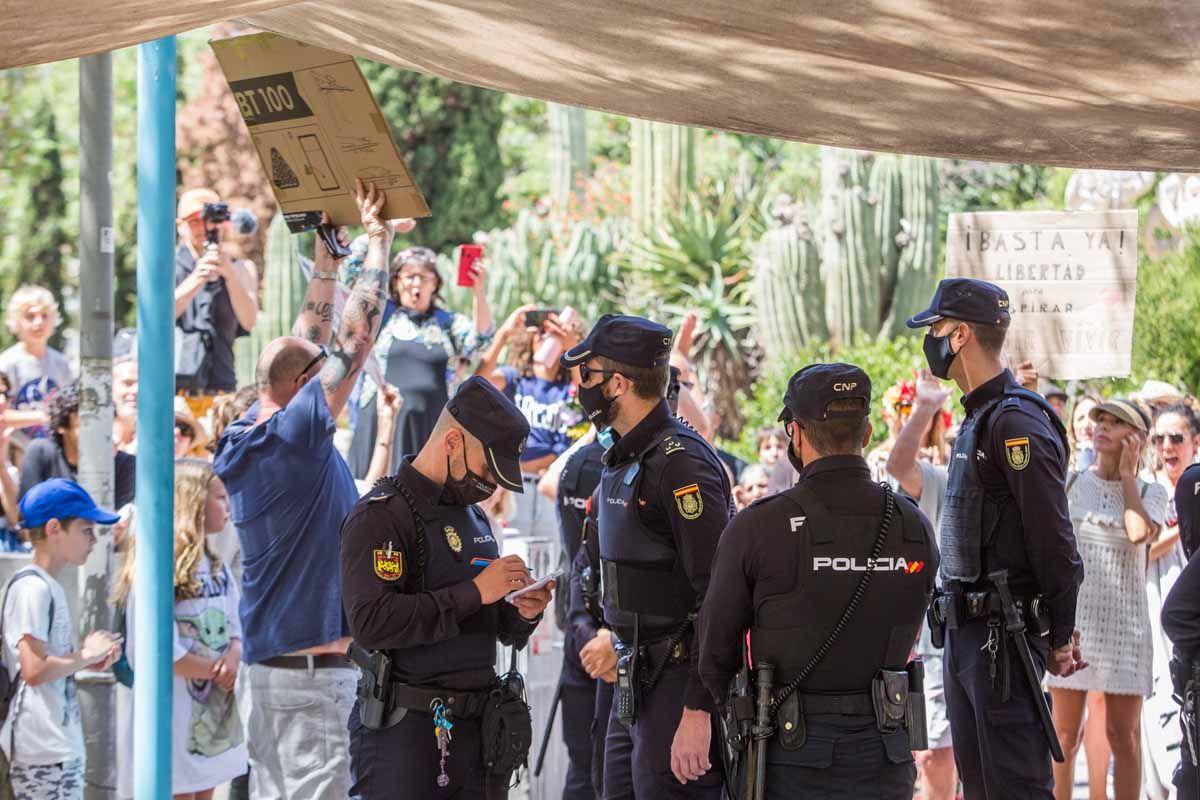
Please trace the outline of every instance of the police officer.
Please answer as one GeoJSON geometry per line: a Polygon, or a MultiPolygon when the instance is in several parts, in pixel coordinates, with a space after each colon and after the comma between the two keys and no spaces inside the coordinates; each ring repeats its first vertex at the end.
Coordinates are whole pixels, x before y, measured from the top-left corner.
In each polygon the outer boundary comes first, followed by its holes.
{"type": "Polygon", "coordinates": [[[1077,591],[1084,574],[1067,509],[1064,486],[1069,448],[1064,427],[1044,397],[1020,387],[1003,362],[1002,350],[1010,321],[1009,298],[999,286],[973,279],[953,278],[940,281],[929,308],[907,321],[910,328],[929,327],[923,347],[931,372],[940,379],[953,379],[963,392],[966,416],[954,445],[941,528],[941,578],[946,594],[935,599],[931,615],[935,644],[945,628],[944,682],[956,760],[966,799],[1052,797],[1051,742],[1058,743],[1040,685],[1045,669],[1063,677],[1085,667],[1074,627],[1077,591]]]}
{"type": "Polygon", "coordinates": [[[1190,559],[1200,542],[1200,464],[1193,464],[1183,472],[1176,484],[1174,498],[1178,521],[1181,543],[1186,555],[1190,559]]]}
{"type": "Polygon", "coordinates": [[[722,781],[712,734],[712,699],[697,677],[698,643],[692,620],[705,594],[716,543],[731,513],[730,480],[711,446],[671,414],[665,396],[672,331],[640,317],[604,315],[581,343],[562,356],[563,365],[580,368],[579,400],[587,416],[597,428],[612,426],[615,442],[607,453],[597,497],[598,539],[602,573],[603,615],[620,643],[611,727],[626,721],[632,746],[632,783],[640,797],[719,797],[722,781]]]}
{"type": "MultiPolygon", "coordinates": [[[[578,602],[575,595],[576,578],[573,571],[563,646],[563,661],[559,690],[562,713],[562,733],[569,760],[563,795],[564,800],[589,800],[599,793],[593,786],[593,730],[596,726],[597,677],[591,676],[581,660],[581,650],[587,645],[590,664],[593,652],[602,649],[605,642],[590,643],[602,631],[601,624],[589,610],[599,608],[585,604],[581,588],[578,602]]],[[[600,480],[604,447],[595,439],[572,452],[560,473],[556,498],[561,540],[565,556],[574,567],[578,562],[586,516],[585,509],[600,480]]],[[[598,583],[598,569],[588,576],[598,583]]],[[[610,632],[605,630],[602,635],[611,640],[610,632]]],[[[596,539],[593,526],[591,538],[596,539]]]]}
{"type": "MultiPolygon", "coordinates": [[[[1193,680],[1193,676],[1200,676],[1200,559],[1191,558],[1181,573],[1164,601],[1162,615],[1163,630],[1174,645],[1174,656],[1171,666],[1175,694],[1184,700],[1183,712],[1180,716],[1182,732],[1181,760],[1173,779],[1179,798],[1200,798],[1200,776],[1195,759],[1200,730],[1197,726],[1197,705],[1200,701],[1200,681],[1193,680]]],[[[1177,498],[1185,479],[1195,466],[1184,473],[1177,485],[1177,498]]],[[[1200,479],[1200,472],[1195,472],[1192,477],[1200,479]]]]}
{"type": "Polygon", "coordinates": [[[499,759],[481,729],[515,731],[524,717],[524,748],[529,748],[528,708],[496,707],[495,643],[523,647],[551,597],[552,584],[506,603],[505,595],[528,584],[532,578],[519,556],[501,557],[485,516],[475,504],[489,497],[499,484],[516,493],[523,490],[518,458],[530,428],[521,413],[486,380],[475,376],[465,382],[443,410],[429,440],[416,456],[406,456],[397,474],[378,483],[352,510],[341,531],[341,577],[344,608],[355,643],[351,654],[367,670],[349,723],[353,795],[365,798],[390,798],[406,793],[433,797],[504,798],[510,776],[484,764],[499,759]],[[365,664],[358,647],[377,652],[365,664]]]}
{"type": "MultiPolygon", "coordinates": [[[[911,799],[916,776],[912,751],[921,741],[910,742],[907,663],[933,590],[939,552],[929,523],[910,499],[893,494],[886,485],[874,483],[861,451],[870,440],[870,378],[857,366],[839,364],[813,364],[795,373],[789,381],[781,416],[791,439],[788,458],[799,472],[799,483],[780,494],[761,499],[735,517],[722,537],[701,619],[701,675],[718,702],[725,703],[730,682],[743,665],[744,632],[749,628],[753,660],[774,667],[772,693],[776,704],[773,736],[767,740],[765,789],[767,798],[804,797],[811,791],[830,798],[859,798],[869,786],[873,797],[911,799]]],[[[911,693],[923,727],[923,697],[915,684],[911,693]]]]}

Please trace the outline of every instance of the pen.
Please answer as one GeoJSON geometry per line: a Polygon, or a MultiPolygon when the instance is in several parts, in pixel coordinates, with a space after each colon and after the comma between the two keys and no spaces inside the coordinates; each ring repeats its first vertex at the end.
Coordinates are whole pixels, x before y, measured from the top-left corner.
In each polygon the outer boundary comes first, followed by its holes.
{"type": "Polygon", "coordinates": [[[490,559],[478,557],[470,559],[470,565],[476,567],[486,567],[492,563],[495,559],[490,559]]]}

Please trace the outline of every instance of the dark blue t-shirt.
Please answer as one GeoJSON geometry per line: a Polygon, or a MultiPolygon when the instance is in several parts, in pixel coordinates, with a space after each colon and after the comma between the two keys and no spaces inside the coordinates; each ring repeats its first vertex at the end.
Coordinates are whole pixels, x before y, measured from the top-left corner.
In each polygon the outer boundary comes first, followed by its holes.
{"type": "Polygon", "coordinates": [[[582,416],[571,404],[571,386],[570,382],[556,383],[537,377],[520,375],[514,367],[501,367],[500,371],[506,378],[506,393],[528,421],[530,430],[525,449],[521,455],[521,461],[535,460],[549,454],[558,455],[566,451],[573,442],[567,434],[571,427],[579,422],[582,416]]]}
{"type": "Polygon", "coordinates": [[[229,425],[219,442],[213,466],[229,494],[232,520],[239,532],[244,568],[240,615],[243,632],[243,659],[252,664],[286,653],[325,644],[350,634],[342,610],[339,570],[339,532],[341,524],[359,497],[350,469],[333,445],[334,425],[319,380],[309,380],[286,407],[257,427],[258,404],[253,405],[243,418],[229,425]]]}

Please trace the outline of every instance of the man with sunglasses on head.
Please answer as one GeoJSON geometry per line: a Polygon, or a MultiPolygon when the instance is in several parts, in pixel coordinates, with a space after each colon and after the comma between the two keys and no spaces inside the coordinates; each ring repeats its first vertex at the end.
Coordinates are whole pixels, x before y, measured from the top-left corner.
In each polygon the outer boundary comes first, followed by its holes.
{"type": "Polygon", "coordinates": [[[695,618],[705,594],[717,541],[732,512],[731,489],[727,474],[711,445],[673,415],[665,398],[672,333],[668,328],[640,317],[604,315],[582,342],[562,356],[563,366],[580,368],[579,400],[589,420],[599,429],[611,426],[615,442],[607,452],[596,498],[603,615],[619,642],[615,696],[608,730],[625,724],[632,744],[632,784],[639,796],[663,798],[719,797],[722,791],[722,770],[713,729],[713,701],[697,675],[699,657],[695,618]]]}
{"type": "Polygon", "coordinates": [[[944,636],[944,686],[956,761],[966,800],[1052,798],[1053,781],[1050,758],[1058,744],[1041,683],[1045,670],[1064,678],[1086,667],[1075,627],[1076,601],[1084,570],[1068,513],[1065,486],[1069,446],[1063,423],[1043,396],[1022,387],[1004,364],[1002,351],[1011,319],[1008,294],[997,285],[974,279],[950,278],[940,281],[929,308],[908,320],[909,328],[929,327],[923,347],[932,374],[942,380],[952,379],[964,393],[966,415],[953,447],[940,532],[942,590],[930,610],[931,635],[936,646],[944,636]]]}
{"type": "Polygon", "coordinates": [[[358,184],[355,195],[369,239],[369,253],[338,321],[333,314],[337,264],[326,248],[317,245],[314,270],[293,335],[276,339],[264,346],[256,368],[257,403],[224,431],[215,451],[214,469],[226,487],[244,558],[241,616],[252,706],[247,734],[251,771],[251,795],[257,799],[347,797],[351,780],[346,726],[354,700],[358,672],[346,656],[349,640],[337,570],[340,525],[359,497],[353,477],[333,443],[335,423],[378,334],[384,304],[393,224],[381,218],[385,193],[358,184]]]}

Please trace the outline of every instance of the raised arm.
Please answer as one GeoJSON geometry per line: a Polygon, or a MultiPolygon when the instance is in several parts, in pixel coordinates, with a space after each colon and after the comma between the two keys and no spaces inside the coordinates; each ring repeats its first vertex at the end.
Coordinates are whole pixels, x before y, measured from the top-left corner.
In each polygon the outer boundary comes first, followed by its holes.
{"type": "Polygon", "coordinates": [[[896,479],[901,488],[911,497],[919,501],[923,488],[923,478],[917,459],[922,439],[935,415],[940,412],[950,392],[927,370],[922,370],[916,382],[914,404],[909,418],[899,432],[887,460],[886,469],[889,475],[896,479]]]}
{"type": "Polygon", "coordinates": [[[365,191],[361,181],[356,181],[355,196],[368,237],[368,250],[362,270],[346,303],[329,356],[320,373],[320,379],[331,416],[336,418],[344,407],[356,379],[371,351],[380,330],[385,303],[388,274],[388,257],[394,232],[392,223],[380,217],[386,198],[385,193],[377,190],[373,182],[365,191]]]}
{"type": "MultiPolygon", "coordinates": [[[[333,314],[335,294],[338,282],[337,261],[322,244],[317,244],[314,255],[314,269],[306,291],[301,310],[294,324],[292,331],[294,336],[304,338],[322,346],[329,345],[333,332],[333,314]]],[[[345,228],[339,228],[337,232],[338,240],[344,244],[349,244],[349,237],[345,228]]]]}

